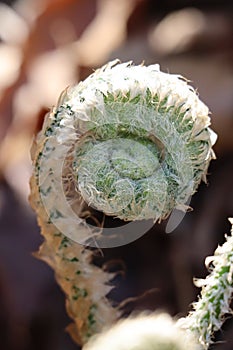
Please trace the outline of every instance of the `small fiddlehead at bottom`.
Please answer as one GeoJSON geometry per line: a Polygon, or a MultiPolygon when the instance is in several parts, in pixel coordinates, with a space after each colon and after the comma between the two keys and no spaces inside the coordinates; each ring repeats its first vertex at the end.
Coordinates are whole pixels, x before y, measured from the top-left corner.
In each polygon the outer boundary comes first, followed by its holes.
{"type": "Polygon", "coordinates": [[[175,323],[169,315],[164,313],[158,313],[156,314],[143,314],[120,321],[114,326],[98,336],[94,336],[86,346],[84,346],[84,350],[101,350],[105,349],[112,350],[185,350],[200,350],[199,346],[192,337],[192,335],[187,336],[186,333],[178,328],[175,323]]]}

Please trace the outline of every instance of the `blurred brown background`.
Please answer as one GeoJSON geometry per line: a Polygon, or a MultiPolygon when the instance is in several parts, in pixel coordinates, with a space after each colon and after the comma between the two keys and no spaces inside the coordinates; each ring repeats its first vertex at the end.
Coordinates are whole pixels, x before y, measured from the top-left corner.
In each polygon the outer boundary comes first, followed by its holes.
{"type": "MultiPolygon", "coordinates": [[[[233,164],[233,1],[188,0],[19,0],[0,3],[0,246],[0,350],[69,350],[78,349],[64,330],[69,322],[65,312],[64,297],[54,280],[53,273],[44,263],[35,259],[32,255],[42,241],[34,214],[29,207],[27,199],[29,191],[28,183],[31,170],[29,153],[33,135],[39,130],[45,113],[56,101],[60,93],[66,86],[82,80],[96,68],[112,59],[118,58],[123,61],[133,60],[137,64],[145,60],[145,64],[159,63],[163,71],[183,74],[197,88],[203,101],[208,105],[212,113],[212,128],[220,135],[216,146],[217,160],[213,161],[209,170],[208,185],[202,184],[190,203],[195,210],[187,214],[176,230],[170,234],[164,234],[166,223],[156,224],[153,229],[137,241],[126,246],[104,251],[104,259],[118,259],[125,273],[115,279],[116,287],[110,295],[115,300],[120,301],[127,297],[141,295],[139,299],[128,304],[128,309],[163,309],[174,315],[186,315],[191,302],[195,300],[198,290],[192,283],[192,277],[205,277],[204,257],[212,254],[218,243],[223,242],[225,233],[231,229],[226,217],[233,216],[233,188],[232,184],[233,164]]],[[[233,349],[233,322],[229,319],[216,337],[217,342],[212,348],[228,350],[233,349]]]]}

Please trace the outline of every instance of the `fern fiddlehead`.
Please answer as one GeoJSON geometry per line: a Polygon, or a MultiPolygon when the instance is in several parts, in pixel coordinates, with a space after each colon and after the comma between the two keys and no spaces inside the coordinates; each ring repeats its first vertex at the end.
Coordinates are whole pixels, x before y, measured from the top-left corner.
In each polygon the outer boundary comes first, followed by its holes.
{"type": "Polygon", "coordinates": [[[87,205],[108,215],[130,222],[151,219],[155,222],[166,218],[174,208],[186,209],[186,201],[196,190],[201,180],[205,180],[208,165],[214,154],[212,146],[217,138],[210,128],[210,120],[207,107],[199,99],[195,91],[182,77],[161,72],[158,65],[140,66],[114,61],[99,69],[84,81],[64,91],[56,106],[46,117],[43,128],[36,140],[33,153],[34,171],[31,181],[31,203],[37,213],[45,240],[40,250],[40,257],[47,261],[55,270],[58,281],[67,295],[67,310],[75,322],[71,332],[78,342],[83,343],[94,333],[99,331],[106,322],[111,323],[119,317],[119,311],[113,307],[106,297],[110,289],[108,282],[113,276],[91,264],[91,251],[76,243],[88,244],[88,240],[102,232],[85,221],[87,205]]]}
{"type": "Polygon", "coordinates": [[[101,334],[93,337],[84,348],[84,350],[100,350],[104,349],[119,350],[183,350],[187,349],[192,350],[200,350],[200,348],[191,335],[187,336],[185,332],[178,328],[175,323],[169,315],[164,313],[158,314],[140,314],[135,317],[120,321],[115,325],[101,334]]]}

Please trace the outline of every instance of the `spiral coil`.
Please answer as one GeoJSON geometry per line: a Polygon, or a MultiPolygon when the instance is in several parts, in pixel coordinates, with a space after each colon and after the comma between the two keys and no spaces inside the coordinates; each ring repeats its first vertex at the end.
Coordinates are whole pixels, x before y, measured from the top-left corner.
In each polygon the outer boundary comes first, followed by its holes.
{"type": "MultiPolygon", "coordinates": [[[[196,190],[199,183],[205,177],[210,160],[214,157],[212,146],[216,139],[209,125],[208,108],[201,102],[193,89],[180,76],[162,73],[157,64],[148,67],[134,66],[130,63],[120,64],[115,61],[97,71],[84,81],[64,92],[57,107],[48,117],[43,130],[44,147],[40,155],[44,160],[38,158],[41,193],[46,193],[45,203],[53,217],[59,216],[66,218],[67,214],[63,207],[56,208],[57,202],[53,199],[54,193],[62,191],[49,181],[50,174],[54,174],[53,181],[64,175],[64,169],[60,169],[62,164],[69,168],[68,181],[74,185],[73,197],[80,195],[88,205],[107,214],[127,221],[147,219],[160,220],[166,218],[173,208],[186,209],[185,203],[196,190]],[[52,200],[54,208],[50,206],[52,200]]],[[[67,198],[67,189],[64,194],[67,198]]]]}
{"type": "MultiPolygon", "coordinates": [[[[162,73],[158,65],[144,66],[134,66],[131,62],[120,64],[117,59],[96,71],[84,81],[73,87],[66,89],[61,96],[56,107],[46,116],[43,128],[35,141],[32,154],[34,170],[31,180],[31,204],[36,212],[45,240],[40,249],[39,256],[53,267],[58,281],[67,295],[67,310],[75,322],[69,330],[78,343],[85,343],[91,335],[101,330],[105,323],[113,323],[119,316],[119,310],[113,307],[106,296],[112,288],[107,284],[114,274],[105,272],[91,263],[91,252],[84,245],[103,247],[122,245],[134,240],[147,231],[148,226],[139,224],[145,220],[160,221],[168,216],[174,208],[187,209],[187,200],[196,190],[201,180],[206,180],[206,174],[210,160],[215,157],[212,147],[216,140],[216,136],[210,128],[209,110],[199,99],[196,93],[181,76],[162,73]],[[101,245],[95,239],[104,232],[99,222],[94,226],[86,221],[91,208],[128,222],[125,232],[121,226],[113,235],[116,241],[101,245]],[[131,235],[127,232],[134,223],[131,235]],[[94,244],[86,244],[90,238],[94,244]],[[75,244],[76,241],[84,246],[75,244]]],[[[107,239],[111,229],[107,229],[107,239]]]]}

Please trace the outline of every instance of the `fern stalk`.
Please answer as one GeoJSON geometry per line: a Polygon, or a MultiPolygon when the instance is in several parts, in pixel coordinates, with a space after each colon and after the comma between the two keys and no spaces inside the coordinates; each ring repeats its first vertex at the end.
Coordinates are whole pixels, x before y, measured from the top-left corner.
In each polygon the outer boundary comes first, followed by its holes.
{"type": "MultiPolygon", "coordinates": [[[[210,274],[204,279],[199,279],[195,280],[196,286],[201,287],[201,291],[200,296],[197,302],[193,303],[193,309],[186,318],[183,318],[178,321],[179,326],[194,334],[197,340],[202,346],[206,350],[213,341],[214,332],[219,331],[227,315],[232,313],[230,306],[230,302],[232,298],[233,288],[233,225],[232,227],[230,236],[225,236],[226,240],[224,244],[215,250],[214,255],[206,258],[205,263],[210,272],[210,274]]],[[[232,225],[233,223],[233,219],[229,219],[232,225]]]]}

